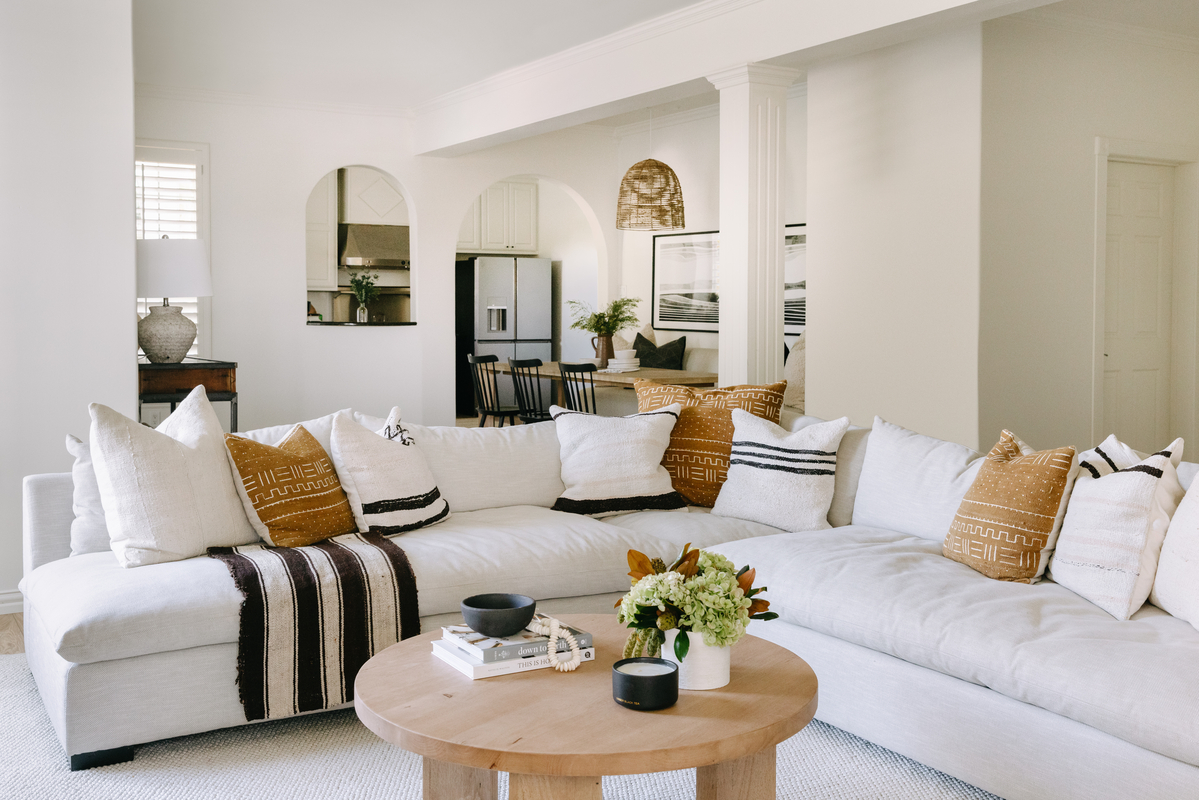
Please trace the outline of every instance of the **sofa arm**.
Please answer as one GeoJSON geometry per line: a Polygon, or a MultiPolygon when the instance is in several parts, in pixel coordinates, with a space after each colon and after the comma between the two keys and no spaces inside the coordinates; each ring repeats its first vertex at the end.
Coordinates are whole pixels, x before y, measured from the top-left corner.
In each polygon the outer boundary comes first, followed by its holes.
{"type": "Polygon", "coordinates": [[[71,551],[71,524],[74,518],[73,505],[73,476],[69,473],[43,474],[26,476],[23,481],[23,563],[25,576],[44,563],[68,557],[71,551]]]}

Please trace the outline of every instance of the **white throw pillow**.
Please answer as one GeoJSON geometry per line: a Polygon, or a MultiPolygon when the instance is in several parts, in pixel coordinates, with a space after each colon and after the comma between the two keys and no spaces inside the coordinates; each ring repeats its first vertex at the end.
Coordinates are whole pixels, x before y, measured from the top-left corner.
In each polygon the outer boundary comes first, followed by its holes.
{"type": "Polygon", "coordinates": [[[184,559],[204,554],[209,547],[243,545],[260,541],[243,508],[226,453],[222,429],[202,387],[196,387],[157,429],[150,429],[102,404],[89,405],[92,420],[90,447],[112,549],[122,566],[131,567],[184,559]]]}
{"type": "Polygon", "coordinates": [[[1162,548],[1153,585],[1149,599],[1156,606],[1199,629],[1199,483],[1192,483],[1178,507],[1169,525],[1162,548]]]}
{"type": "Polygon", "coordinates": [[[596,516],[640,510],[666,510],[684,508],[687,502],[673,488],[670,476],[661,463],[682,406],[676,403],[652,411],[623,417],[607,417],[572,411],[553,405],[549,410],[556,425],[561,457],[561,477],[565,489],[552,507],[557,510],[596,516]]]}
{"type": "Polygon", "coordinates": [[[785,362],[783,376],[787,383],[784,395],[784,406],[804,409],[805,403],[806,340],[806,335],[801,334],[792,347],[785,362]]]}
{"type": "Polygon", "coordinates": [[[1127,620],[1144,604],[1152,589],[1162,546],[1172,517],[1184,495],[1176,471],[1182,455],[1183,439],[1177,439],[1161,452],[1144,457],[1111,435],[1099,446],[1079,456],[1079,470],[1050,567],[1051,578],[1121,620],[1127,620]]]}
{"type": "Polygon", "coordinates": [[[439,489],[454,513],[521,505],[551,507],[564,490],[556,426],[552,421],[535,424],[484,428],[431,427],[415,424],[404,424],[423,453],[439,489]]]}
{"type": "Polygon", "coordinates": [[[834,492],[838,447],[849,426],[848,417],[808,426],[792,434],[772,422],[735,408],[732,412],[734,431],[727,479],[721,488],[711,514],[758,522],[788,531],[820,530],[829,528],[828,516],[834,492]]]}
{"type": "MultiPolygon", "coordinates": [[[[343,413],[352,414],[354,419],[372,429],[377,429],[369,424],[363,416],[347,408],[327,415],[298,423],[316,439],[327,453],[330,451],[333,420],[339,414],[343,413]]],[[[260,443],[274,446],[279,442],[294,428],[297,423],[289,423],[282,425],[270,426],[237,433],[235,435],[260,443]]]]}
{"type": "Polygon", "coordinates": [[[900,532],[936,541],[943,541],[967,491],[973,483],[981,463],[981,455],[967,447],[913,432],[875,417],[867,445],[854,503],[852,523],[900,532]]]}
{"type": "Polygon", "coordinates": [[[395,407],[381,430],[373,432],[355,422],[347,411],[337,414],[332,424],[330,454],[360,531],[391,535],[427,526],[448,518],[451,510],[440,493],[423,454],[400,423],[400,409],[395,407]]]}
{"type": "Polygon", "coordinates": [[[99,488],[91,457],[90,444],[68,434],[66,438],[66,449],[75,459],[72,469],[73,489],[73,508],[74,518],[71,525],[71,556],[96,552],[104,552],[111,549],[99,488]]]}

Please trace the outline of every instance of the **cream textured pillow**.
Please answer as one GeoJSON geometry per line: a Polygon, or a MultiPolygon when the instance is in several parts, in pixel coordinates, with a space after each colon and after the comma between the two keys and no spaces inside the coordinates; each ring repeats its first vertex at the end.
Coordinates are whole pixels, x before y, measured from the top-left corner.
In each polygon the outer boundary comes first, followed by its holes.
{"type": "Polygon", "coordinates": [[[1078,469],[1078,458],[1072,446],[1036,452],[1009,431],[1004,430],[999,440],[984,459],[952,522],[943,543],[943,556],[960,562],[993,579],[1024,583],[1035,583],[1044,572],[1058,536],[1078,469]]]}
{"type": "Polygon", "coordinates": [[[105,552],[111,549],[99,488],[92,460],[89,443],[68,434],[66,438],[66,449],[75,459],[72,469],[73,489],[72,507],[74,515],[71,525],[71,556],[97,552],[105,552]]]}
{"type": "Polygon", "coordinates": [[[791,349],[784,366],[783,377],[787,384],[784,396],[784,405],[796,408],[802,411],[805,406],[806,336],[802,333],[791,349]]]}
{"type": "Polygon", "coordinates": [[[286,436],[274,447],[231,434],[225,436],[227,458],[238,478],[237,489],[246,514],[261,539],[274,546],[293,547],[308,545],[331,537],[357,531],[357,524],[337,474],[322,446],[302,425],[296,424],[286,436]]]}
{"type": "Polygon", "coordinates": [[[966,491],[973,482],[981,463],[980,454],[964,446],[916,433],[876,417],[867,442],[853,507],[852,524],[891,530],[942,542],[966,491]]]}
{"type": "Polygon", "coordinates": [[[1195,481],[1186,493],[1171,520],[1163,543],[1149,600],[1155,605],[1177,618],[1183,619],[1199,630],[1199,481],[1195,481]]]}
{"type": "Polygon", "coordinates": [[[222,428],[201,386],[196,388],[156,430],[147,427],[99,403],[88,406],[91,415],[90,448],[112,548],[121,566],[128,567],[179,560],[204,554],[209,547],[246,545],[258,540],[242,505],[225,452],[222,428]]]}
{"type": "Polygon", "coordinates": [[[391,535],[427,526],[448,518],[451,510],[441,495],[423,454],[400,422],[400,410],[397,406],[392,411],[384,427],[376,433],[353,421],[349,413],[341,412],[334,419],[331,431],[331,455],[337,473],[347,497],[359,531],[391,535]]]}
{"type": "Polygon", "coordinates": [[[712,511],[714,515],[755,521],[787,531],[809,531],[829,528],[828,515],[833,496],[838,446],[849,426],[848,417],[808,426],[792,434],[777,425],[740,409],[734,409],[731,414],[735,430],[727,478],[721,488],[712,511]]]}
{"type": "Polygon", "coordinates": [[[1099,446],[1080,456],[1080,468],[1050,568],[1053,580],[1090,601],[1118,619],[1127,620],[1144,604],[1152,589],[1164,538],[1184,493],[1175,472],[1182,456],[1183,440],[1179,438],[1162,451],[1144,458],[1112,435],[1099,446]]]}
{"type": "Polygon", "coordinates": [[[607,417],[581,413],[555,406],[550,408],[560,444],[561,474],[565,490],[552,506],[556,510],[592,515],[601,515],[640,510],[684,508],[687,502],[672,488],[670,476],[661,463],[681,407],[676,403],[650,412],[622,417],[607,417]]]}

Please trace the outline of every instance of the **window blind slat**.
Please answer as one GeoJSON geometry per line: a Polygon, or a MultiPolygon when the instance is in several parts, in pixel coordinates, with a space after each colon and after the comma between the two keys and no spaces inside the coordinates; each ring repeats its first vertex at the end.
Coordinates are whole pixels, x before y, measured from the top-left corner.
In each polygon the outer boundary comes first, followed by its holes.
{"type": "MultiPolygon", "coordinates": [[[[135,161],[136,232],[137,238],[157,238],[166,233],[170,238],[195,239],[198,235],[198,168],[194,165],[144,161],[135,161]]],[[[199,325],[198,297],[171,297],[171,305],[181,307],[184,316],[199,325]]],[[[163,298],[138,298],[138,315],[148,315],[150,306],[162,304],[163,298]]],[[[198,356],[198,337],[187,355],[198,356]]]]}

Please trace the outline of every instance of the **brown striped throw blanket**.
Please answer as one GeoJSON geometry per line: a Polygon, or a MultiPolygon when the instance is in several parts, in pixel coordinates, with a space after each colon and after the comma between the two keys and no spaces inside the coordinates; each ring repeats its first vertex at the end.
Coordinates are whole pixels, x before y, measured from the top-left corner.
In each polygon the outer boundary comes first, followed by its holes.
{"type": "Polygon", "coordinates": [[[274,719],[309,711],[333,708],[352,699],[354,678],[361,667],[374,653],[420,632],[416,584],[408,559],[400,548],[383,535],[352,533],[301,547],[273,547],[262,544],[209,549],[209,555],[225,562],[243,598],[239,629],[238,685],[247,720],[274,719]]]}

